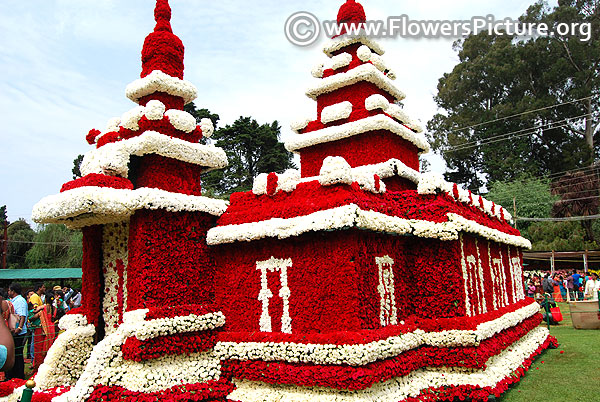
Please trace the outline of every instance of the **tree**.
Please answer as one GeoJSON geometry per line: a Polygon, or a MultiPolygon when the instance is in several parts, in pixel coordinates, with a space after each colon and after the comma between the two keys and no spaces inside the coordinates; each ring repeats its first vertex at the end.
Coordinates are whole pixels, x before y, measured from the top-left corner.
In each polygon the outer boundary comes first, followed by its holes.
{"type": "Polygon", "coordinates": [[[213,137],[216,146],[221,147],[225,150],[229,164],[226,168],[209,172],[203,175],[203,187],[217,196],[227,196],[233,192],[250,190],[252,188],[253,180],[258,174],[274,172],[280,173],[294,166],[291,153],[287,151],[279,140],[280,128],[277,121],[267,124],[260,124],[250,117],[240,117],[232,125],[228,125],[216,131],[213,137]]]}
{"type": "Polygon", "coordinates": [[[184,107],[184,111],[189,113],[194,116],[198,124],[204,118],[208,118],[212,121],[215,131],[218,123],[220,119],[219,115],[211,113],[208,109],[202,108],[204,109],[198,109],[193,102],[185,105],[184,107]]]}
{"type": "Polygon", "coordinates": [[[63,225],[51,224],[41,225],[33,240],[35,244],[25,255],[25,262],[29,268],[81,267],[82,259],[82,233],[68,229],[63,225]]]}
{"type": "Polygon", "coordinates": [[[535,222],[531,224],[528,231],[532,245],[532,251],[558,251],[591,250],[598,249],[599,245],[595,242],[589,241],[585,239],[586,235],[581,225],[576,222],[535,222]]]}
{"type": "Polygon", "coordinates": [[[21,269],[27,267],[25,260],[25,256],[27,252],[33,245],[33,241],[35,236],[35,232],[27,222],[23,219],[19,219],[8,226],[7,234],[8,239],[7,252],[7,268],[17,268],[21,269]]]}
{"type": "MultiPolygon", "coordinates": [[[[449,170],[445,178],[463,184],[475,192],[487,181],[511,181],[525,174],[537,177],[592,164],[597,151],[593,137],[600,135],[600,41],[595,39],[585,42],[576,37],[565,38],[558,36],[517,41],[513,36],[501,36],[482,33],[454,43],[461,62],[439,80],[436,101],[442,110],[428,123],[429,137],[434,149],[443,155],[449,170]]],[[[550,27],[559,22],[591,22],[594,35],[598,34],[600,23],[599,0],[560,0],[558,6],[551,11],[543,1],[533,4],[520,20],[524,22],[547,23],[550,27]]]]}
{"type": "MultiPolygon", "coordinates": [[[[490,189],[486,197],[497,204],[501,205],[514,215],[513,206],[516,205],[516,213],[515,220],[519,217],[530,218],[550,218],[553,204],[559,198],[551,194],[551,184],[549,180],[528,177],[524,177],[513,181],[500,181],[494,182],[489,185],[490,189]]],[[[529,238],[529,230],[531,222],[517,221],[517,226],[523,236],[529,238]]]]}
{"type": "Polygon", "coordinates": [[[84,155],[79,154],[73,161],[73,166],[72,171],[74,180],[82,177],[82,174],[80,169],[84,156],[84,155]]]}
{"type": "MultiPolygon", "coordinates": [[[[556,201],[553,207],[552,212],[555,217],[569,217],[590,216],[598,214],[600,201],[598,172],[595,170],[591,171],[581,171],[569,173],[563,176],[553,184],[552,189],[553,194],[560,195],[560,200],[556,201]]],[[[580,221],[585,234],[584,239],[591,242],[595,241],[595,236],[592,227],[593,221],[588,219],[580,221]]]]}

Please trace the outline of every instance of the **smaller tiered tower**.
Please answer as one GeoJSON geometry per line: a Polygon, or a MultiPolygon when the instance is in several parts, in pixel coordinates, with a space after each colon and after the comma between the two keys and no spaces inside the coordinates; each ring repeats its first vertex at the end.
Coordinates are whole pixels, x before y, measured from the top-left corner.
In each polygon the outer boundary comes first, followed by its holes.
{"type": "MultiPolygon", "coordinates": [[[[324,160],[328,156],[341,156],[353,167],[384,163],[396,160],[415,171],[419,171],[419,154],[428,151],[428,145],[421,135],[422,129],[405,115],[397,104],[406,97],[390,82],[396,78],[381,57],[383,50],[379,45],[365,36],[357,37],[339,36],[323,50],[331,60],[314,68],[313,75],[321,81],[309,88],[306,95],[317,102],[317,120],[307,119],[294,124],[293,128],[300,136],[287,143],[288,150],[298,152],[301,158],[301,177],[309,177],[318,175],[324,160]]],[[[366,21],[364,8],[353,0],[349,0],[340,9],[336,20],[343,29],[348,25],[360,25],[366,21]]],[[[415,189],[415,184],[403,178],[396,176],[385,181],[390,190],[415,189]]]]}

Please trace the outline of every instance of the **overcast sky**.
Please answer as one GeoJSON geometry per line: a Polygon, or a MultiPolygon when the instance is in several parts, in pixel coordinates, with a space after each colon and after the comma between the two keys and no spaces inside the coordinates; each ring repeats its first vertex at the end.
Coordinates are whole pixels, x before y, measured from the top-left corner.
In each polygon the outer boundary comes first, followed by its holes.
{"type": "MultiPolygon", "coordinates": [[[[44,196],[57,193],[63,183],[70,180],[74,158],[90,149],[84,137],[91,128],[103,130],[108,120],[136,106],[124,96],[125,86],[138,77],[141,70],[140,53],[145,36],[153,29],[154,0],[0,0],[0,106],[1,114],[0,137],[0,205],[7,204],[10,222],[22,217],[30,221],[32,206],[44,196]]],[[[325,37],[309,48],[300,48],[288,43],[282,31],[288,16],[297,11],[310,11],[322,20],[333,20],[342,1],[290,0],[233,1],[171,0],[173,30],[185,44],[185,77],[199,88],[199,96],[195,104],[221,116],[220,126],[230,123],[241,116],[252,116],[261,123],[279,120],[284,138],[290,133],[289,124],[292,119],[316,113],[316,105],[303,94],[314,79],[310,74],[311,68],[325,57],[321,50],[325,37]]],[[[426,123],[437,111],[433,100],[438,79],[458,62],[450,39],[398,39],[379,40],[386,51],[384,58],[397,75],[396,86],[408,95],[404,103],[408,113],[426,123]]],[[[362,0],[368,19],[384,19],[388,16],[406,14],[414,20],[463,20],[478,15],[492,14],[498,19],[520,16],[534,0],[434,0],[428,1],[362,0]]],[[[443,164],[434,158],[433,170],[443,171],[443,164]]]]}

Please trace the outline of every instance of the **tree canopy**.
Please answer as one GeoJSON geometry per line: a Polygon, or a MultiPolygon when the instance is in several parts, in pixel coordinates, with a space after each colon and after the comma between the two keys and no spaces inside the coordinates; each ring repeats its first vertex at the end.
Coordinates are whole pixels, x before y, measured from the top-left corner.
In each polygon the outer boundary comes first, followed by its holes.
{"type": "Polygon", "coordinates": [[[39,226],[40,227],[33,240],[34,244],[25,256],[25,262],[28,268],[76,268],[81,267],[83,254],[82,251],[82,233],[79,231],[70,230],[63,225],[51,224],[39,226]]]}
{"type": "Polygon", "coordinates": [[[260,124],[254,119],[250,117],[241,117],[232,124],[216,130],[212,139],[215,145],[224,149],[228,159],[228,165],[225,169],[221,169],[209,172],[202,176],[203,186],[208,192],[218,196],[225,196],[238,191],[247,191],[252,188],[253,180],[258,174],[274,172],[280,173],[294,166],[292,159],[293,155],[285,149],[283,144],[279,141],[280,127],[277,121],[267,124],[260,124]]]}
{"type": "Polygon", "coordinates": [[[7,234],[8,239],[7,252],[7,268],[27,268],[26,259],[25,255],[32,248],[35,235],[35,231],[31,227],[24,219],[20,219],[8,225],[7,234]]]}
{"type": "Polygon", "coordinates": [[[590,22],[592,26],[592,40],[585,42],[578,37],[541,37],[525,40],[508,36],[489,35],[485,32],[454,43],[460,62],[439,80],[436,101],[441,110],[428,124],[429,136],[433,149],[441,153],[448,166],[447,179],[463,184],[476,192],[488,181],[511,181],[523,175],[541,176],[590,165],[597,153],[596,138],[600,133],[600,43],[597,39],[600,29],[599,0],[561,0],[558,7],[550,10],[545,2],[538,2],[531,6],[521,18],[523,22],[546,22],[550,27],[559,22],[590,22]]]}

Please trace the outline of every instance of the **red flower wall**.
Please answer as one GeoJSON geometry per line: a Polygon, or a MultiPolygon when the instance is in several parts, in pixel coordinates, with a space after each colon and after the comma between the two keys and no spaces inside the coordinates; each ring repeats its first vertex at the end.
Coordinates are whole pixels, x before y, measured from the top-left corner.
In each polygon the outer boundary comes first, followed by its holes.
{"type": "Polygon", "coordinates": [[[139,210],[132,216],[130,224],[128,278],[127,284],[128,292],[127,310],[132,310],[140,308],[156,307],[170,305],[201,304],[211,304],[214,298],[213,285],[215,267],[206,243],[206,231],[214,225],[215,218],[209,214],[194,212],[180,212],[176,213],[160,210],[139,210]]]}
{"type": "Polygon", "coordinates": [[[324,159],[328,156],[341,156],[353,167],[381,163],[393,158],[398,159],[412,169],[419,170],[418,149],[411,143],[395,134],[382,130],[356,135],[348,138],[300,149],[301,163],[301,177],[318,176],[324,159]]]}

